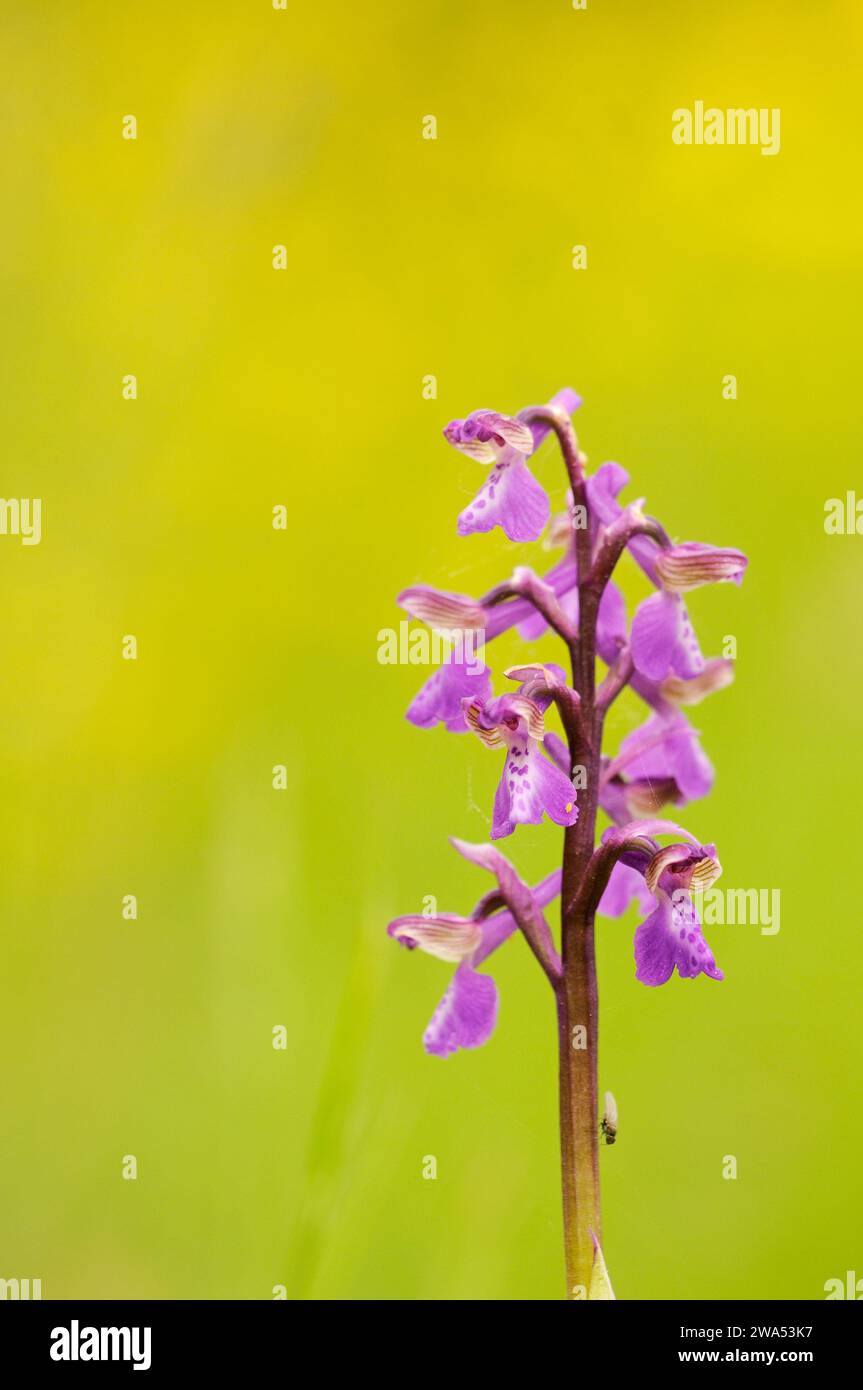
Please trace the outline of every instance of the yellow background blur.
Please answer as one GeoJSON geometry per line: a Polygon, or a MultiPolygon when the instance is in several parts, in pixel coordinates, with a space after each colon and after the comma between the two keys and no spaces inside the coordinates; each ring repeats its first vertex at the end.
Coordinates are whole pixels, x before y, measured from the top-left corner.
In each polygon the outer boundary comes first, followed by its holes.
{"type": "MultiPolygon", "coordinates": [[[[645,989],[634,981],[631,919],[600,926],[601,1081],[619,1100],[620,1142],[603,1154],[605,1251],[620,1298],[823,1298],[824,1281],[862,1267],[859,929],[855,870],[860,793],[860,538],[824,534],[824,501],[859,485],[860,8],[851,1],[702,4],[430,0],[430,4],[100,3],[2,3],[2,496],[44,499],[42,545],[1,536],[3,836],[0,1277],[41,1277],[44,1297],[264,1298],[283,1283],[290,1298],[559,1298],[562,1294],[553,1009],[545,982],[519,940],[492,961],[503,1003],[489,1046],[442,1061],[423,1054],[420,1035],[448,979],[447,967],[388,943],[384,924],[434,894],[442,910],[466,911],[490,883],[449,849],[447,835],[483,839],[499,765],[475,740],[413,730],[402,713],[426,671],[377,663],[377,631],[400,620],[393,594],[417,580],[476,594],[543,552],[493,536],[457,538],[454,519],[483,476],[439,436],[447,419],[485,405],[510,413],[570,383],[585,397],[576,424],[592,464],[615,457],[673,535],[743,546],[752,559],[744,586],[694,594],[690,607],[707,654],[737,636],[737,683],[692,713],[718,773],[715,793],[681,818],[720,851],[727,887],[781,889],[781,932],[737,926],[707,932],[726,977],[645,989]],[[781,109],[781,153],[672,145],[671,111],[695,102],[781,109]],[[124,634],[138,637],[138,662],[120,659],[124,634]],[[139,897],[138,922],[122,920],[123,895],[139,897]],[[274,764],[288,765],[288,791],[272,790],[274,764]],[[588,247],[588,269],[571,268],[573,244],[588,247]],[[120,138],[125,114],[138,118],[137,141],[120,138]],[[722,399],[725,374],[738,376],[739,399],[722,399]],[[737,1156],[738,1180],[722,1180],[723,1156],[737,1156]],[[120,1176],[126,1154],[138,1157],[138,1181],[120,1176]],[[138,400],[121,398],[127,373],[138,376],[138,400]],[[423,1156],[437,1157],[437,1181],[422,1180],[423,1156]],[[287,270],[271,268],[275,244],[287,246],[287,270]],[[288,506],[287,531],[270,525],[278,503],[288,506]]],[[[522,826],[504,848],[531,881],[559,862],[560,831],[522,826]]],[[[559,505],[563,472],[547,444],[535,469],[559,505]]],[[[610,727],[612,745],[640,719],[634,702],[621,701],[610,727]]],[[[498,673],[522,651],[514,634],[490,649],[498,673]]]]}

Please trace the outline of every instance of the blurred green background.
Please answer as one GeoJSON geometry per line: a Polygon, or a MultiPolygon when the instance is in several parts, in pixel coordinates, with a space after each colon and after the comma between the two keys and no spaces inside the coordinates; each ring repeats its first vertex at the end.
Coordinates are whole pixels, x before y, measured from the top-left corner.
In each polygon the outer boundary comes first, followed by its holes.
{"type": "MultiPolygon", "coordinates": [[[[571,383],[586,400],[576,423],[592,464],[617,458],[673,536],[741,545],[752,559],[744,586],[694,594],[690,604],[706,653],[737,637],[737,683],[691,713],[718,772],[714,795],[682,816],[694,832],[717,843],[728,887],[781,889],[781,932],[721,926],[706,933],[727,976],[646,989],[634,981],[632,919],[600,926],[601,1081],[619,1100],[620,1142],[603,1154],[605,1252],[619,1298],[824,1298],[824,1280],[861,1271],[859,928],[854,839],[860,793],[860,538],[824,534],[824,501],[859,484],[860,9],[848,3],[600,3],[432,0],[424,5],[121,4],[2,4],[2,494],[44,498],[42,545],[1,537],[3,806],[0,1277],[41,1277],[44,1297],[269,1298],[280,1283],[291,1299],[538,1299],[562,1297],[553,1010],[546,984],[519,940],[492,962],[502,999],[498,1031],[487,1048],[443,1061],[424,1055],[420,1038],[449,968],[387,942],[385,922],[436,895],[441,910],[466,911],[490,884],[446,843],[485,837],[499,762],[475,740],[413,730],[402,713],[426,671],[377,663],[377,631],[399,621],[393,594],[416,580],[478,594],[519,563],[548,563],[541,549],[455,534],[455,518],[483,475],[440,439],[445,421],[481,405],[512,412],[571,383]],[[781,152],[673,146],[670,111],[694,103],[781,108],[781,152]],[[138,637],[138,662],[120,659],[124,634],[138,637]],[[122,919],[123,895],[139,897],[138,921],[122,919]],[[572,270],[572,245],[587,246],[587,270],[572,270]],[[138,140],[120,138],[124,115],[137,116],[138,140]],[[121,1178],[125,1154],[137,1156],[138,1181],[121,1178]],[[722,399],[725,374],[738,376],[738,400],[722,399]],[[722,1180],[726,1154],[738,1158],[738,1180],[722,1180]],[[138,376],[138,400],[121,398],[128,373],[138,376]],[[270,785],[277,763],[288,766],[287,790],[270,785]]],[[[504,848],[532,880],[559,862],[561,832],[522,826],[504,848]]],[[[563,472],[547,443],[535,469],[559,505],[563,472]]],[[[612,744],[640,719],[634,702],[619,703],[612,744]]],[[[498,672],[522,652],[513,635],[490,649],[498,672]]]]}

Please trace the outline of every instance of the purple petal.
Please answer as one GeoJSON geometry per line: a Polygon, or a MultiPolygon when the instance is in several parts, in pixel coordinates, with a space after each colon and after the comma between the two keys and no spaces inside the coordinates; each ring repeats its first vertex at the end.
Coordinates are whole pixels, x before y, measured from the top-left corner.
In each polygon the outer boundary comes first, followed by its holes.
{"type": "Polygon", "coordinates": [[[443,1058],[462,1048],[475,1048],[485,1043],[493,1032],[497,1018],[498,998],[495,983],[490,976],[478,973],[466,964],[462,964],[456,971],[424,1034],[423,1040],[426,1052],[443,1058]]]}
{"type": "Polygon", "coordinates": [[[675,902],[663,892],[654,911],[636,930],[634,941],[637,980],[647,985],[656,986],[666,983],[676,967],[681,978],[693,978],[702,972],[714,979],[721,980],[723,976],[704,938],[690,896],[682,891],[675,895],[675,902]]]}
{"type": "Polygon", "coordinates": [[[619,861],[613,867],[605,890],[598,905],[597,911],[602,915],[617,918],[623,915],[633,901],[637,902],[642,912],[649,912],[653,899],[645,884],[643,876],[636,870],[619,861]]]}
{"type": "Polygon", "coordinates": [[[701,748],[697,734],[683,714],[675,713],[666,717],[657,714],[626,737],[622,743],[614,766],[620,765],[628,779],[649,781],[672,778],[687,802],[707,795],[713,785],[714,775],[712,765],[701,748]]]}
{"type": "Polygon", "coordinates": [[[661,681],[671,673],[688,680],[703,670],[705,663],[684,602],[678,595],[662,592],[653,595],[640,604],[634,615],[631,638],[632,657],[637,671],[652,680],[661,681]]]}
{"type": "Polygon", "coordinates": [[[578,809],[576,805],[576,793],[570,778],[556,766],[544,758],[537,747],[535,752],[533,773],[535,777],[537,790],[547,815],[554,823],[564,827],[574,824],[578,816],[578,809]]]}
{"type": "Polygon", "coordinates": [[[462,709],[463,698],[486,700],[491,696],[491,682],[489,668],[485,666],[477,673],[465,663],[449,662],[443,665],[423,684],[406,711],[406,718],[418,727],[429,728],[442,721],[450,732],[468,732],[462,709]]]}
{"type": "Polygon", "coordinates": [[[547,522],[550,508],[545,492],[527,468],[522,455],[512,449],[507,449],[492,468],[477,496],[458,518],[458,532],[462,535],[489,531],[499,525],[510,540],[518,542],[534,541],[539,537],[547,522]]]}

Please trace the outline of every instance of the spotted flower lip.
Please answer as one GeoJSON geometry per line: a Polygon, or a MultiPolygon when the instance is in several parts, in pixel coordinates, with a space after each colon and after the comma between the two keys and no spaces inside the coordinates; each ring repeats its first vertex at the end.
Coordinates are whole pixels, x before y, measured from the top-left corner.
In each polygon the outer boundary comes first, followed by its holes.
{"type": "Polygon", "coordinates": [[[667,983],[676,968],[681,979],[692,979],[702,973],[720,982],[724,977],[703,934],[694,906],[688,894],[681,889],[675,896],[675,901],[665,893],[661,895],[655,909],[636,930],[634,941],[636,979],[652,988],[667,983]]]}
{"type": "Polygon", "coordinates": [[[463,702],[464,715],[469,728],[489,747],[506,746],[506,753],[502,775],[494,800],[491,839],[497,839],[511,834],[518,823],[539,824],[545,813],[556,824],[567,826],[574,824],[578,815],[575,789],[562,769],[544,757],[539,748],[544,735],[543,713],[537,702],[520,694],[502,696],[487,702],[476,700],[463,702]]]}
{"type": "Polygon", "coordinates": [[[491,531],[495,526],[500,526],[509,540],[516,542],[528,542],[537,539],[546,525],[550,508],[547,496],[526,465],[522,453],[509,448],[496,460],[474,501],[459,514],[457,525],[458,533],[463,536],[491,531]]]}
{"type": "MultiPolygon", "coordinates": [[[[489,1040],[495,1028],[498,1010],[498,994],[494,979],[476,968],[518,930],[518,922],[508,906],[485,916],[479,907],[468,917],[440,913],[430,917],[414,915],[397,918],[388,925],[388,934],[409,949],[418,948],[438,958],[458,966],[423,1035],[424,1050],[433,1055],[446,1057],[461,1049],[477,1048],[489,1040]]],[[[549,874],[531,890],[521,883],[508,861],[490,845],[476,846],[454,840],[453,847],[469,861],[493,872],[508,889],[517,890],[540,912],[560,893],[561,873],[559,869],[549,874]]]]}
{"type": "Polygon", "coordinates": [[[742,551],[734,548],[720,548],[696,542],[685,542],[658,551],[654,563],[657,577],[664,590],[679,594],[690,591],[707,584],[731,581],[741,584],[748,561],[742,551]]]}

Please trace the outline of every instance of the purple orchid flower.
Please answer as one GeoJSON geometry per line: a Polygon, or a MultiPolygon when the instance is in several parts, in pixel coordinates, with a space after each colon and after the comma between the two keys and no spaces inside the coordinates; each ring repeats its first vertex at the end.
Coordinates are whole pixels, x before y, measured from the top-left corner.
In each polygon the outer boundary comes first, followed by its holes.
{"type": "Polygon", "coordinates": [[[721,873],[714,846],[699,846],[675,844],[658,852],[645,866],[645,882],[656,900],[655,910],[636,929],[634,941],[637,980],[652,987],[666,983],[676,968],[680,978],[694,978],[702,973],[718,981],[724,978],[704,937],[691,897],[693,891],[705,891],[721,873]]]}
{"type": "MultiPolygon", "coordinates": [[[[510,540],[520,542],[537,540],[550,516],[547,496],[524,462],[537,448],[551,427],[545,421],[530,425],[521,419],[508,417],[486,409],[473,411],[465,420],[453,420],[442,432],[450,444],[479,462],[493,465],[475,500],[458,516],[458,531],[462,535],[489,531],[499,525],[510,540]]],[[[567,420],[581,402],[577,394],[566,388],[555,396],[548,407],[567,420]]]]}
{"type": "Polygon", "coordinates": [[[455,964],[455,973],[423,1039],[427,1050],[441,1056],[485,1043],[494,1029],[498,1004],[494,980],[477,968],[503,940],[519,929],[554,991],[560,1052],[561,1142],[567,1282],[571,1297],[613,1298],[601,1245],[598,1177],[596,914],[617,919],[635,902],[640,920],[633,939],[637,980],[652,988],[678,978],[724,978],[700,927],[694,900],[721,872],[714,847],[658,815],[664,805],[681,807],[708,794],[714,771],[682,709],[730,683],[734,666],[724,658],[704,659],[682,595],[709,583],[741,582],[747,562],[741,551],[688,541],[675,544],[638,501],[624,507],[618,499],[629,477],[617,463],[605,463],[590,476],[569,419],[581,400],[566,390],[545,406],[528,407],[513,418],[482,409],[446,427],[448,442],[492,468],[477,498],[458,520],[462,535],[501,526],[510,540],[536,540],[549,516],[548,500],[525,463],[549,432],[556,434],[570,484],[566,514],[551,524],[550,543],[565,545],[562,557],[541,577],[523,565],[480,599],[419,584],[403,591],[398,600],[409,614],[440,632],[479,634],[486,643],[515,626],[525,642],[553,633],[566,646],[567,666],[527,661],[503,672],[519,686],[513,694],[494,697],[489,667],[454,659],[433,673],[411,703],[407,718],[424,728],[441,721],[450,731],[472,730],[486,746],[504,749],[504,767],[494,800],[491,841],[512,834],[517,824],[539,824],[545,816],[564,829],[563,866],[530,890],[493,845],[454,844],[463,855],[495,874],[497,885],[468,916],[401,917],[389,925],[395,939],[455,964]],[[612,704],[627,686],[647,705],[648,718],[624,738],[614,758],[602,753],[603,728],[612,704]],[[626,605],[611,576],[625,553],[635,560],[655,588],[628,623],[626,605]],[[561,949],[557,950],[542,909],[561,892],[561,949]],[[596,821],[601,809],[613,823],[596,844],[596,821]],[[562,735],[544,726],[553,705],[562,725],[562,735]],[[597,683],[597,657],[608,670],[597,683]]]}
{"type": "Polygon", "coordinates": [[[558,825],[569,826],[575,823],[578,815],[575,790],[569,778],[557,767],[541,755],[540,744],[545,734],[542,709],[536,701],[519,694],[508,694],[489,701],[474,698],[463,703],[463,711],[468,726],[487,747],[506,746],[503,771],[494,802],[491,838],[496,839],[511,835],[518,823],[539,824],[545,814],[558,825]]]}
{"type": "Polygon", "coordinates": [[[617,755],[603,770],[599,798],[601,807],[619,824],[655,813],[665,804],[682,805],[707,795],[713,784],[713,768],[700,746],[697,733],[682,713],[673,709],[667,715],[656,714],[624,739],[617,755]]]}
{"type": "Polygon", "coordinates": [[[646,917],[636,930],[634,941],[637,980],[653,988],[668,981],[676,968],[680,978],[693,978],[702,973],[718,981],[724,978],[703,935],[692,899],[692,892],[704,892],[722,874],[714,845],[701,845],[679,826],[667,821],[641,820],[604,833],[602,846],[619,848],[620,857],[616,859],[597,910],[613,917],[620,917],[634,899],[646,917]],[[688,841],[660,848],[653,835],[679,832],[688,841]]]}
{"type": "Polygon", "coordinates": [[[560,894],[561,870],[553,871],[531,890],[521,883],[508,861],[489,846],[475,846],[454,839],[451,844],[466,858],[498,875],[502,892],[483,897],[469,918],[447,914],[399,917],[389,924],[388,934],[410,949],[418,948],[458,967],[422,1038],[427,1052],[444,1058],[458,1050],[480,1047],[489,1039],[495,1027],[498,1009],[498,994],[493,978],[476,969],[520,927],[510,906],[494,910],[503,901],[513,901],[523,923],[540,921],[541,911],[560,894]]]}

